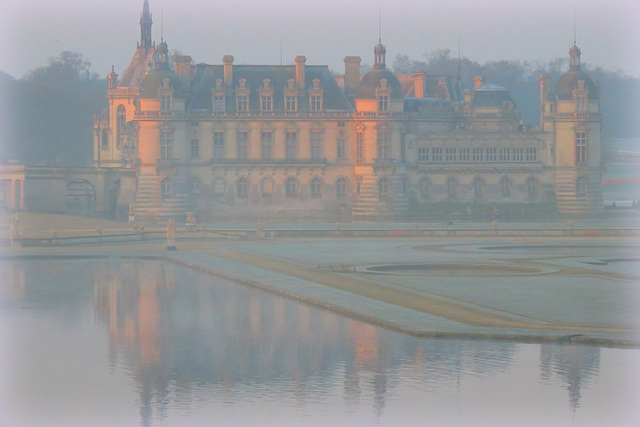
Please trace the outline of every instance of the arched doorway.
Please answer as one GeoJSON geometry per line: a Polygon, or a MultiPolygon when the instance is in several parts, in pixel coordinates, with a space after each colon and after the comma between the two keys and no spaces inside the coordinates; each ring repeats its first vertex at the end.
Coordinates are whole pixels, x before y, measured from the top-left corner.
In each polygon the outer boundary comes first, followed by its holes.
{"type": "Polygon", "coordinates": [[[95,190],[93,185],[89,181],[82,179],[75,179],[66,184],[65,205],[65,214],[78,216],[93,217],[95,212],[95,190]]]}

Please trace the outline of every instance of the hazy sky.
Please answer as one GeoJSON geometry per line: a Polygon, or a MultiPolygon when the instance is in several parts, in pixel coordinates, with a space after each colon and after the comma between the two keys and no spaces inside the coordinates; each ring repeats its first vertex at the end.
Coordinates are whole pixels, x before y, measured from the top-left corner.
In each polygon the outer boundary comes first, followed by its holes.
{"type": "MultiPolygon", "coordinates": [[[[567,57],[574,35],[574,14],[577,22],[577,41],[582,50],[582,62],[619,70],[640,78],[640,58],[637,51],[640,38],[640,0],[447,0],[354,1],[336,0],[297,1],[287,0],[241,0],[227,1],[205,0],[149,0],[154,21],[153,38],[159,42],[163,22],[164,36],[170,47],[192,56],[194,61],[217,64],[225,54],[234,55],[237,64],[279,64],[282,52],[284,64],[292,63],[295,55],[306,55],[308,64],[326,64],[336,72],[344,72],[343,57],[349,55],[361,56],[364,63],[373,63],[372,47],[378,42],[378,10],[382,10],[382,40],[387,48],[387,62],[391,63],[397,54],[405,54],[420,60],[424,53],[439,48],[450,48],[456,56],[460,35],[462,56],[482,62],[501,59],[537,60],[567,57]]],[[[45,64],[48,58],[67,50],[83,53],[93,64],[92,70],[105,77],[113,65],[120,75],[130,61],[140,36],[139,17],[144,0],[0,0],[0,69],[18,78],[28,70],[45,64]]]]}

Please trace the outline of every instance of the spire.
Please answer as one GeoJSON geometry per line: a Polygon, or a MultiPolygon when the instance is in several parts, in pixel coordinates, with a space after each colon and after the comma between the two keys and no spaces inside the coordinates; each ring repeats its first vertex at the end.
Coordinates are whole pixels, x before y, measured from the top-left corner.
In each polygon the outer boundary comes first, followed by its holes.
{"type": "Polygon", "coordinates": [[[381,9],[379,15],[379,42],[374,48],[375,61],[374,62],[374,69],[382,69],[386,68],[386,61],[385,57],[386,53],[386,48],[381,42],[381,9]]]}
{"type": "Polygon", "coordinates": [[[140,20],[141,32],[141,37],[140,46],[146,49],[152,46],[151,35],[152,20],[152,16],[150,12],[149,4],[148,0],[144,0],[143,9],[140,20]]]}

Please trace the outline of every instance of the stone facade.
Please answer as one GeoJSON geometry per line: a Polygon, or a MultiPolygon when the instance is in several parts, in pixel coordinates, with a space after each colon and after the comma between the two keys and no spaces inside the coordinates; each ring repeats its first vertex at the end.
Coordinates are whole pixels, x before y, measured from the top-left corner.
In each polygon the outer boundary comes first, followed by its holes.
{"type": "Polygon", "coordinates": [[[108,108],[95,119],[94,155],[96,168],[113,175],[108,203],[112,212],[124,212],[132,202],[138,219],[181,217],[193,210],[199,218],[248,218],[315,219],[343,221],[354,219],[396,219],[437,214],[446,215],[485,207],[495,214],[551,208],[559,213],[584,214],[598,212],[602,206],[600,183],[600,117],[598,89],[580,67],[580,51],[575,45],[570,49],[571,68],[553,87],[548,78],[541,78],[541,126],[525,128],[507,89],[477,80],[474,88],[463,90],[459,77],[425,75],[420,72],[398,77],[385,67],[386,48],[380,43],[374,48],[375,69],[361,77],[359,57],[345,57],[345,75],[335,78],[326,66],[308,65],[305,56],[296,57],[294,66],[235,65],[233,56],[225,55],[221,64],[194,64],[190,56],[169,57],[167,43],[153,44],[150,40],[152,20],[146,0],[141,20],[141,38],[131,63],[120,80],[114,70],[109,76],[108,108]]]}

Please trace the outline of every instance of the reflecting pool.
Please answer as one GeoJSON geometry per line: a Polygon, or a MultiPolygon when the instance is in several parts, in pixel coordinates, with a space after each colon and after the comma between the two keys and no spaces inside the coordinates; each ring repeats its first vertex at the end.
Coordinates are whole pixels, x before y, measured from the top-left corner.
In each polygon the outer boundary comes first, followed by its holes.
{"type": "Polygon", "coordinates": [[[176,265],[157,261],[105,260],[0,261],[0,426],[238,426],[327,425],[440,426],[627,426],[640,424],[640,413],[636,409],[640,393],[640,351],[569,345],[548,345],[501,342],[449,340],[419,340],[176,265]]]}

